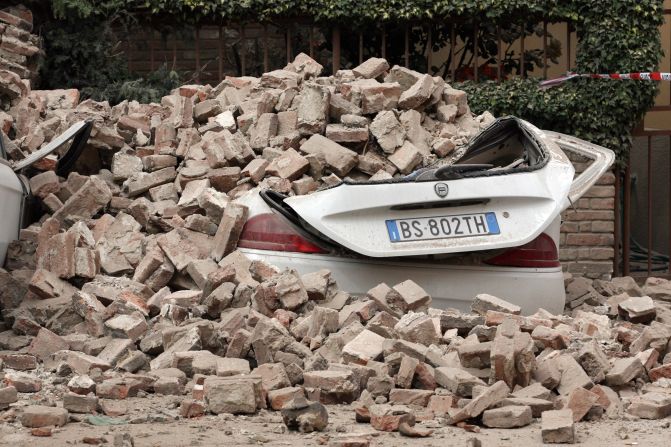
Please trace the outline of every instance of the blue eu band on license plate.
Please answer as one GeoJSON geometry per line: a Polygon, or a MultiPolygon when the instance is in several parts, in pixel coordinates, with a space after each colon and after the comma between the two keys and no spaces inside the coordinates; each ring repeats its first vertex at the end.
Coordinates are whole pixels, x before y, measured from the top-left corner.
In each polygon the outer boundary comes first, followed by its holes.
{"type": "Polygon", "coordinates": [[[391,242],[400,242],[463,237],[500,234],[500,230],[496,216],[494,212],[468,214],[388,220],[385,221],[389,237],[391,242]]]}

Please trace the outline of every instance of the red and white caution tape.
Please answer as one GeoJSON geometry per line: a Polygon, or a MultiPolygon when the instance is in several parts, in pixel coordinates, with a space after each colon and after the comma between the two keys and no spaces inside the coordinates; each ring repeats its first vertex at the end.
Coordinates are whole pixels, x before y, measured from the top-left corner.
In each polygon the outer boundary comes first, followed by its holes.
{"type": "Polygon", "coordinates": [[[565,76],[540,82],[539,86],[542,88],[548,88],[559,85],[568,80],[581,77],[585,78],[602,79],[625,80],[665,81],[671,81],[671,73],[667,72],[640,72],[624,73],[602,74],[581,74],[570,72],[565,76]]]}

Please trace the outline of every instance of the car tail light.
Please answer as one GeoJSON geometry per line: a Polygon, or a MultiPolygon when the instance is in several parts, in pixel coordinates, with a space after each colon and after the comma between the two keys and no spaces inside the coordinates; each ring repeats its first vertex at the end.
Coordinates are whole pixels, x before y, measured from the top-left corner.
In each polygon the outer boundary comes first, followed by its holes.
{"type": "Polygon", "coordinates": [[[244,227],[238,243],[238,247],[256,249],[290,252],[309,253],[327,253],[325,250],[306,239],[288,224],[275,214],[260,214],[249,219],[246,223],[244,227]]]}
{"type": "Polygon", "coordinates": [[[483,262],[491,265],[515,267],[528,267],[539,268],[558,267],[561,265],[559,261],[557,248],[552,238],[545,233],[541,233],[537,238],[527,244],[509,249],[502,253],[483,262]]]}

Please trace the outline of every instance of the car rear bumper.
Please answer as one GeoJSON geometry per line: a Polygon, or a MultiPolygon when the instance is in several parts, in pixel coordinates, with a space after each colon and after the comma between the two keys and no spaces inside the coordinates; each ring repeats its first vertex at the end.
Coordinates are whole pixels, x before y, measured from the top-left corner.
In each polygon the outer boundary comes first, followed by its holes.
{"type": "Polygon", "coordinates": [[[390,261],[346,258],[323,255],[291,253],[240,248],[240,250],[251,259],[263,260],[282,269],[292,268],[303,274],[326,268],[331,271],[340,289],[358,295],[364,294],[382,281],[392,285],[411,278],[428,292],[433,298],[432,306],[436,308],[455,308],[462,311],[469,310],[472,299],[479,293],[488,293],[521,306],[523,314],[531,314],[542,308],[554,313],[561,313],[564,307],[565,295],[562,271],[560,267],[539,269],[486,266],[464,266],[429,263],[390,261]]]}

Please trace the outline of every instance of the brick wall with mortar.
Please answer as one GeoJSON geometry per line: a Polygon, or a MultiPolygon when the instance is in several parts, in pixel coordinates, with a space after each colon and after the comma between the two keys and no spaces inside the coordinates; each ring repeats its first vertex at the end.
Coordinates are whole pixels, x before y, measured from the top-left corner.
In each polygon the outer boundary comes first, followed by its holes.
{"type": "MultiPolygon", "coordinates": [[[[564,270],[578,276],[586,276],[592,278],[609,278],[613,270],[614,246],[614,231],[615,177],[612,171],[605,173],[589,191],[571,207],[562,214],[562,220],[560,240],[560,257],[564,270]]],[[[589,163],[574,160],[576,174],[582,171],[589,163]]]]}

